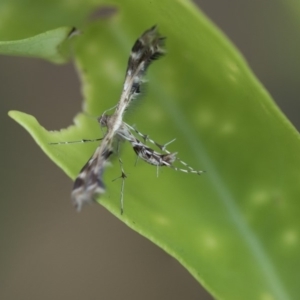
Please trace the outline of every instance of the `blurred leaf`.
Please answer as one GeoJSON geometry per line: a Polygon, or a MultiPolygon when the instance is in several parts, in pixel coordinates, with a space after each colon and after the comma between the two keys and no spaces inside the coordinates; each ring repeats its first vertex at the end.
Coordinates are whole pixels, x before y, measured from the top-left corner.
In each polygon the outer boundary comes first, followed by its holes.
{"type": "Polygon", "coordinates": [[[70,27],[63,27],[61,28],[55,29],[26,39],[14,41],[10,41],[0,42],[0,54],[12,55],[17,56],[22,56],[42,58],[50,61],[56,63],[61,63],[67,61],[67,54],[63,50],[62,43],[72,34],[75,29],[70,27]]]}
{"type": "Polygon", "coordinates": [[[296,15],[294,16],[299,17],[295,19],[299,22],[300,6],[300,5],[299,1],[295,0],[281,1],[283,0],[279,1],[282,2],[285,8],[286,7],[291,9],[291,13],[296,15]]]}
{"type": "Polygon", "coordinates": [[[100,5],[102,1],[84,0],[74,0],[70,1],[64,0],[13,0],[0,0],[0,40],[10,40],[23,39],[56,28],[65,26],[78,28],[82,25],[90,12],[96,5],[100,5]]]}
{"type": "Polygon", "coordinates": [[[50,146],[48,142],[78,140],[98,137],[102,134],[96,120],[87,115],[97,116],[117,103],[120,94],[130,48],[138,36],[153,24],[159,24],[160,31],[167,37],[167,56],[150,67],[147,94],[127,117],[130,124],[135,123],[138,129],[161,143],[177,138],[168,150],[180,152],[178,156],[196,169],[203,169],[208,172],[201,177],[194,175],[175,172],[171,169],[161,168],[159,178],[156,178],[156,169],[142,162],[134,166],[135,156],[129,145],[124,144],[122,157],[128,178],[125,184],[125,212],[121,217],[119,201],[121,182],[110,182],[121,174],[116,160],[106,173],[107,193],[99,199],[100,203],[128,225],[164,249],[180,262],[218,299],[297,299],[300,292],[298,281],[300,266],[299,252],[300,144],[299,134],[279,110],[249,69],[242,57],[223,35],[188,1],[155,0],[149,1],[109,1],[118,4],[118,14],[112,18],[93,22],[83,29],[84,33],[74,41],[76,62],[82,78],[86,115],[80,113],[75,119],[75,125],[59,132],[47,132],[33,117],[17,112],[10,112],[11,116],[27,130],[50,158],[58,164],[73,179],[98,145],[88,144],[50,146]]]}

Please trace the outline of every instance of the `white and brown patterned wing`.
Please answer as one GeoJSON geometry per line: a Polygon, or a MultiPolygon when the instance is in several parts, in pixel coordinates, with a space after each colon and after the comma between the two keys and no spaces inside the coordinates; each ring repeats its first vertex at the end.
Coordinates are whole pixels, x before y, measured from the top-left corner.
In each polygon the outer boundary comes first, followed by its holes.
{"type": "Polygon", "coordinates": [[[103,173],[106,166],[109,158],[113,152],[111,144],[105,137],[100,146],[96,150],[92,156],[82,169],[79,174],[75,180],[71,196],[74,205],[79,212],[83,205],[94,201],[96,196],[105,193],[105,185],[103,181],[103,173]]]}
{"type": "Polygon", "coordinates": [[[176,159],[176,154],[178,153],[160,153],[154,150],[143,143],[138,139],[131,133],[130,126],[124,122],[123,121],[117,132],[117,136],[122,140],[126,140],[131,144],[133,149],[137,156],[146,162],[152,165],[159,166],[172,166],[173,163],[176,159]]]}
{"type": "Polygon", "coordinates": [[[122,117],[124,113],[132,101],[136,96],[140,94],[141,86],[143,82],[143,77],[146,73],[147,69],[152,62],[162,56],[165,52],[164,47],[163,49],[165,37],[160,36],[155,25],[153,27],[144,32],[137,40],[132,48],[130,57],[129,57],[125,80],[121,97],[116,110],[115,114],[122,117]]]}
{"type": "Polygon", "coordinates": [[[162,154],[157,152],[151,148],[147,146],[138,140],[135,141],[137,142],[131,142],[134,151],[135,151],[136,155],[148,163],[155,166],[162,166],[173,167],[172,165],[176,159],[176,154],[178,153],[170,153],[162,154]]]}

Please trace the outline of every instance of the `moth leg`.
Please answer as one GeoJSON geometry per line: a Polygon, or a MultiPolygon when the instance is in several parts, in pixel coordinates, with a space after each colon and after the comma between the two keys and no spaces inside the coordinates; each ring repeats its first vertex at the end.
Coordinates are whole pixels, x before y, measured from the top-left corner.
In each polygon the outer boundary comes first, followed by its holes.
{"type": "Polygon", "coordinates": [[[83,143],[94,142],[102,140],[104,138],[98,138],[94,139],[84,139],[75,141],[71,141],[57,142],[51,142],[47,144],[51,145],[63,145],[77,143],[83,143]]]}
{"type": "Polygon", "coordinates": [[[137,154],[134,166],[138,166],[137,165],[139,159],[139,156],[137,154]]]}
{"type": "Polygon", "coordinates": [[[124,208],[124,192],[125,180],[127,177],[127,176],[124,170],[123,166],[123,162],[121,158],[120,159],[119,150],[120,141],[118,141],[117,144],[116,150],[118,157],[119,164],[121,169],[121,175],[112,181],[118,180],[116,179],[122,178],[121,192],[120,197],[120,205],[121,215],[123,214],[124,208]]]}
{"type": "Polygon", "coordinates": [[[120,198],[121,214],[122,216],[124,209],[124,192],[125,180],[127,177],[127,176],[124,171],[123,167],[123,163],[121,159],[119,157],[119,161],[121,169],[122,175],[121,174],[122,179],[121,194],[120,198]]]}
{"type": "Polygon", "coordinates": [[[124,192],[125,180],[127,177],[127,176],[123,168],[123,163],[120,157],[118,159],[120,165],[121,171],[121,176],[118,177],[113,180],[113,181],[117,181],[115,180],[122,178],[121,192],[120,197],[120,211],[122,216],[124,209],[124,192]]]}
{"type": "Polygon", "coordinates": [[[144,142],[146,142],[148,141],[156,146],[161,150],[167,153],[171,153],[168,151],[167,151],[166,147],[176,140],[176,138],[164,144],[160,144],[155,141],[151,139],[149,135],[141,133],[141,132],[134,127],[127,124],[126,125],[129,129],[134,131],[137,134],[143,138],[144,142]]]}
{"type": "MultiPolygon", "coordinates": [[[[149,135],[144,134],[139,131],[134,127],[129,125],[126,122],[126,125],[129,129],[134,131],[137,134],[143,138],[145,142],[149,141],[151,143],[155,145],[162,151],[168,154],[172,153],[166,149],[167,146],[176,140],[177,139],[174,139],[162,145],[153,140],[149,137],[149,135]]],[[[174,170],[183,172],[188,173],[192,173],[200,175],[206,171],[198,170],[196,170],[190,166],[185,162],[180,159],[181,158],[176,157],[176,160],[186,168],[186,169],[177,168],[177,167],[170,165],[169,167],[173,168],[174,170]]],[[[158,175],[158,170],[157,173],[158,175]]]]}

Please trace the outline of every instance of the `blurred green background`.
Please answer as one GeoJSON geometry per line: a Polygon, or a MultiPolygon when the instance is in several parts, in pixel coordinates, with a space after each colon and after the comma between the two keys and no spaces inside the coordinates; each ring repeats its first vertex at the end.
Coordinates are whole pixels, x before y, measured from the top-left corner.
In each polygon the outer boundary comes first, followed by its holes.
{"type": "MultiPolygon", "coordinates": [[[[1,241],[0,266],[0,299],[146,299],[212,299],[187,272],[181,265],[150,242],[125,226],[98,204],[88,207],[78,215],[70,204],[70,194],[72,183],[41,151],[24,130],[7,116],[7,111],[14,109],[32,114],[48,129],[58,130],[69,125],[74,115],[81,110],[82,97],[80,90],[80,84],[73,65],[56,66],[40,60],[0,56],[1,138],[1,170],[0,235],[1,241]]],[[[281,0],[265,1],[251,0],[225,2],[221,0],[197,0],[198,5],[224,31],[246,58],[251,67],[281,108],[296,127],[300,128],[299,112],[300,108],[297,97],[299,93],[300,64],[299,15],[290,2],[281,0]]]]}

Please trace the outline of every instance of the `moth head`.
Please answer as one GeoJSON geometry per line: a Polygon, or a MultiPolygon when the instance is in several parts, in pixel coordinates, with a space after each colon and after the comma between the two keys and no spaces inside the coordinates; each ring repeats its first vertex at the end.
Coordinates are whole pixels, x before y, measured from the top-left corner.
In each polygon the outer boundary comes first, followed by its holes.
{"type": "Polygon", "coordinates": [[[104,114],[102,115],[98,118],[98,121],[101,127],[107,127],[108,122],[109,118],[109,116],[104,114]]]}

